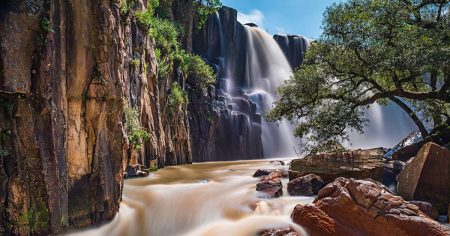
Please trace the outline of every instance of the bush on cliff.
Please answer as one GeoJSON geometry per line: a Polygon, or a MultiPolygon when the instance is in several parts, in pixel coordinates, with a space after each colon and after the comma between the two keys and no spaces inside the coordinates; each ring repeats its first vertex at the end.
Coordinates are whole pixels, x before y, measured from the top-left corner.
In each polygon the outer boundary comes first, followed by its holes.
{"type": "Polygon", "coordinates": [[[181,109],[182,105],[186,105],[189,101],[187,93],[185,92],[177,82],[174,82],[171,87],[171,88],[168,100],[169,110],[171,114],[174,114],[181,109]]]}
{"type": "Polygon", "coordinates": [[[142,146],[142,143],[146,141],[150,138],[150,134],[144,129],[141,126],[139,119],[139,112],[135,109],[125,106],[125,112],[126,128],[129,142],[136,150],[140,150],[142,146]]]}

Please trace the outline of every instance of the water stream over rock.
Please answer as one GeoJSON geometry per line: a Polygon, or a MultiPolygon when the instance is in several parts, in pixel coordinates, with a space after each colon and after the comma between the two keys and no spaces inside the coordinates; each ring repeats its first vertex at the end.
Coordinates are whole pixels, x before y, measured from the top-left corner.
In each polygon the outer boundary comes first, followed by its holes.
{"type": "Polygon", "coordinates": [[[273,228],[292,227],[301,233],[301,228],[293,224],[289,216],[296,205],[300,203],[311,203],[314,197],[290,197],[286,191],[287,179],[283,179],[284,191],[284,196],[277,199],[260,199],[254,187],[259,179],[251,177],[258,168],[282,168],[266,160],[259,161],[214,162],[164,168],[147,178],[127,180],[124,187],[123,198],[119,213],[112,222],[101,227],[71,234],[73,236],[87,236],[152,235],[162,235],[167,236],[178,235],[200,236],[205,235],[224,235],[243,236],[254,235],[267,228],[273,228]]]}

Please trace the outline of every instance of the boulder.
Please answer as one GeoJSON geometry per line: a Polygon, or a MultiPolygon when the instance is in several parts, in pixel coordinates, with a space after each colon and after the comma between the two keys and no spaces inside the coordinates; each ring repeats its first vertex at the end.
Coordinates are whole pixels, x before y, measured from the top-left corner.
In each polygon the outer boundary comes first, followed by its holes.
{"type": "Polygon", "coordinates": [[[131,178],[142,177],[146,177],[149,175],[149,171],[148,170],[145,166],[137,164],[138,165],[130,165],[128,164],[125,169],[124,174],[124,178],[131,178]]]}
{"type": "Polygon", "coordinates": [[[314,205],[301,206],[297,206],[291,216],[295,223],[303,226],[312,236],[317,235],[403,235],[448,235],[450,230],[444,226],[426,216],[417,206],[406,201],[401,197],[395,195],[380,183],[370,179],[362,180],[358,180],[343,178],[338,178],[332,183],[324,187],[314,201],[314,205]]]}
{"type": "Polygon", "coordinates": [[[354,233],[351,228],[348,228],[347,226],[338,223],[323,211],[314,205],[302,205],[300,204],[295,207],[291,217],[294,222],[302,226],[307,232],[311,236],[344,236],[353,235],[354,233]]]}
{"type": "Polygon", "coordinates": [[[259,196],[261,197],[264,198],[277,198],[281,196],[282,196],[282,183],[280,179],[276,179],[272,180],[263,180],[257,183],[256,188],[256,190],[261,192],[263,194],[259,196]]]}
{"type": "Polygon", "coordinates": [[[305,176],[297,178],[289,182],[287,186],[288,193],[293,196],[309,196],[317,194],[324,186],[325,185],[322,179],[318,176],[313,174],[310,174],[305,176]]]}
{"type": "Polygon", "coordinates": [[[438,209],[440,214],[447,214],[448,208],[450,201],[450,151],[434,143],[431,142],[424,145],[417,154],[415,158],[411,159],[406,165],[402,172],[397,177],[398,183],[397,190],[398,194],[407,200],[415,200],[428,202],[438,209]]]}
{"type": "Polygon", "coordinates": [[[428,202],[418,201],[410,201],[409,203],[413,204],[419,207],[420,210],[424,213],[430,217],[435,220],[437,220],[439,216],[438,210],[429,203],[428,202]]]}
{"type": "Polygon", "coordinates": [[[360,179],[371,178],[381,182],[383,175],[383,168],[384,162],[383,157],[384,153],[384,149],[380,148],[374,149],[360,150],[314,154],[309,155],[302,159],[297,159],[292,161],[290,166],[289,177],[290,180],[310,174],[315,174],[320,176],[325,183],[330,183],[339,177],[355,178],[360,179]]]}
{"type": "Polygon", "coordinates": [[[405,161],[415,156],[423,144],[423,139],[421,133],[418,131],[414,131],[406,137],[394,147],[388,150],[385,155],[385,158],[390,159],[395,159],[405,161]]]}
{"type": "Polygon", "coordinates": [[[276,170],[274,169],[258,169],[253,175],[253,177],[259,177],[263,176],[268,175],[272,172],[276,170]]]}
{"type": "Polygon", "coordinates": [[[267,178],[271,179],[276,178],[282,178],[288,177],[288,175],[287,171],[278,169],[258,169],[253,175],[253,177],[257,177],[266,176],[262,178],[267,178]]]}
{"type": "Polygon", "coordinates": [[[370,179],[362,180],[358,180],[343,178],[338,178],[333,183],[329,184],[320,191],[313,204],[304,206],[300,205],[296,206],[291,216],[294,222],[304,227],[307,232],[312,236],[319,235],[366,235],[381,236],[390,235],[403,236],[437,235],[442,236],[450,234],[449,229],[428,217],[416,206],[406,201],[401,197],[395,195],[380,183],[370,179]]]}
{"type": "Polygon", "coordinates": [[[262,231],[264,232],[259,233],[259,236],[301,236],[302,234],[296,232],[294,229],[290,228],[276,228],[274,229],[269,229],[262,231]]]}
{"type": "Polygon", "coordinates": [[[269,175],[263,177],[262,179],[265,180],[273,180],[275,179],[287,177],[287,173],[285,171],[281,170],[274,170],[276,171],[272,171],[269,175]]]}

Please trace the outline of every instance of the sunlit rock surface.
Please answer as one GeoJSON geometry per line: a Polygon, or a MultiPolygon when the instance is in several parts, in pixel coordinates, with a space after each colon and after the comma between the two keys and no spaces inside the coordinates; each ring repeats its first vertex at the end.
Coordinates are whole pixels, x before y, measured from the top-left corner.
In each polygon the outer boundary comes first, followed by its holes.
{"type": "Polygon", "coordinates": [[[376,236],[395,235],[413,236],[428,235],[444,236],[450,234],[450,230],[427,216],[415,205],[411,204],[390,192],[387,188],[379,183],[369,179],[363,180],[358,180],[343,178],[339,178],[321,190],[315,200],[313,205],[297,205],[291,216],[295,223],[303,226],[311,236],[322,235],[372,235],[376,236]]]}
{"type": "Polygon", "coordinates": [[[398,183],[398,194],[408,200],[415,200],[430,202],[434,207],[438,208],[440,214],[447,214],[448,206],[450,203],[450,151],[434,143],[426,143],[420,150],[416,156],[408,162],[403,170],[397,177],[398,183]]]}
{"type": "Polygon", "coordinates": [[[325,183],[331,183],[338,177],[358,178],[359,179],[370,178],[381,181],[383,176],[383,168],[384,162],[383,157],[384,151],[381,147],[377,149],[359,150],[338,152],[334,152],[314,154],[309,155],[304,158],[293,160],[290,165],[289,178],[290,180],[310,174],[315,174],[321,177],[325,183]]]}

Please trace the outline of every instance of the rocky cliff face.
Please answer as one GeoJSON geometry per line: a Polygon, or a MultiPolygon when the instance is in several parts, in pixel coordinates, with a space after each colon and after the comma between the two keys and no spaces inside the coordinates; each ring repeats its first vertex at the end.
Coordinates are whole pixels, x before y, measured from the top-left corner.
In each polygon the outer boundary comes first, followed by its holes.
{"type": "MultiPolygon", "coordinates": [[[[193,143],[192,147],[195,161],[230,160],[255,159],[263,157],[261,134],[261,114],[257,113],[255,104],[244,91],[238,89],[230,93],[226,93],[230,86],[225,78],[232,77],[235,86],[241,86],[245,84],[246,46],[246,32],[243,25],[237,21],[237,10],[223,6],[217,13],[209,16],[206,26],[194,35],[193,51],[200,55],[210,63],[216,70],[219,80],[217,88],[210,88],[207,99],[215,102],[207,102],[208,106],[202,106],[203,111],[199,112],[198,103],[191,103],[191,126],[197,129],[192,130],[193,143]],[[211,114],[206,116],[201,114],[211,114]]],[[[204,96],[197,96],[199,102],[205,101],[204,96]]]]}
{"type": "MultiPolygon", "coordinates": [[[[165,80],[157,80],[158,66],[155,59],[152,39],[140,28],[132,17],[121,15],[119,11],[119,0],[57,0],[53,1],[37,0],[17,1],[11,0],[0,3],[0,98],[1,102],[0,125],[0,234],[18,234],[57,233],[65,230],[99,223],[113,218],[118,209],[121,195],[124,166],[128,163],[147,163],[156,159],[160,166],[188,163],[192,162],[189,125],[186,106],[175,114],[168,114],[167,99],[171,83],[178,78],[174,74],[165,80]],[[139,111],[139,123],[151,135],[138,151],[128,142],[124,112],[127,107],[139,111]]],[[[145,8],[146,1],[137,1],[137,8],[145,8]]]]}
{"type": "Polygon", "coordinates": [[[297,68],[303,61],[304,55],[310,44],[309,40],[302,36],[296,35],[274,35],[274,38],[276,42],[277,42],[284,53],[290,64],[293,69],[297,68]]]}

